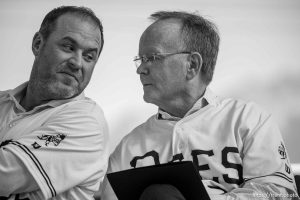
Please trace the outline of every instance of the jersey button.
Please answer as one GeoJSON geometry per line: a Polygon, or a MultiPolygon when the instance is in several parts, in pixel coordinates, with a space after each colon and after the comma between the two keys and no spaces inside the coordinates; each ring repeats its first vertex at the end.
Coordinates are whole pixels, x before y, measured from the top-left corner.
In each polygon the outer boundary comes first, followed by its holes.
{"type": "Polygon", "coordinates": [[[184,128],[180,127],[178,128],[178,132],[183,133],[183,129],[184,128]]]}
{"type": "Polygon", "coordinates": [[[185,145],[182,143],[179,144],[179,148],[182,152],[185,148],[185,145]]]}
{"type": "Polygon", "coordinates": [[[9,123],[9,127],[11,128],[17,124],[14,122],[13,123],[9,123]]]}

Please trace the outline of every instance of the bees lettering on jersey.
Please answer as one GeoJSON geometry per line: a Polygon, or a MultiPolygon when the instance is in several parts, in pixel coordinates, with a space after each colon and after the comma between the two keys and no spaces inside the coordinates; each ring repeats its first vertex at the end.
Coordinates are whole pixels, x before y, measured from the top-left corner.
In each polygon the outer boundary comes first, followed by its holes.
{"type": "Polygon", "coordinates": [[[47,147],[49,143],[53,143],[56,146],[58,146],[62,140],[67,136],[64,134],[58,133],[60,134],[54,135],[48,135],[44,134],[46,135],[43,134],[42,136],[36,136],[41,140],[45,140],[45,144],[47,147]]]}
{"type": "MultiPolygon", "coordinates": [[[[229,155],[232,154],[238,154],[239,152],[237,147],[227,147],[227,146],[223,148],[222,153],[221,151],[222,165],[226,168],[231,168],[231,171],[235,171],[237,172],[232,172],[230,173],[235,173],[237,178],[233,178],[231,175],[227,174],[222,174],[222,176],[225,182],[231,184],[235,184],[239,185],[243,183],[243,166],[239,163],[231,163],[228,159],[229,155]]],[[[210,168],[208,164],[201,164],[198,159],[198,156],[204,155],[210,157],[215,155],[214,151],[212,149],[210,150],[195,149],[191,151],[191,155],[193,160],[193,162],[199,171],[203,171],[210,170],[210,168]]],[[[144,159],[152,158],[154,163],[152,164],[157,165],[161,164],[160,162],[159,153],[154,150],[153,150],[143,154],[145,155],[134,156],[130,162],[130,166],[134,168],[138,167],[138,162],[142,161],[142,163],[144,159]]],[[[178,153],[180,154],[173,155],[172,159],[168,162],[180,162],[184,160],[184,157],[182,153],[178,153]]],[[[219,182],[219,177],[212,177],[212,178],[215,182],[219,182]]]]}

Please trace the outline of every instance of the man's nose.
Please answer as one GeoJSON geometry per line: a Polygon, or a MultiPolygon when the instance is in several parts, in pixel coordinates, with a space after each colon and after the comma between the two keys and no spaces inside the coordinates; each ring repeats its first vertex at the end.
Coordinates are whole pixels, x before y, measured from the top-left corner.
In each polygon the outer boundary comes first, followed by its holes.
{"type": "Polygon", "coordinates": [[[82,68],[83,62],[83,58],[80,52],[74,52],[74,53],[70,59],[69,60],[70,67],[77,70],[82,68]]]}
{"type": "Polygon", "coordinates": [[[136,73],[140,75],[140,74],[144,74],[145,75],[149,73],[149,69],[147,65],[147,64],[142,62],[140,65],[140,66],[137,67],[136,73]]]}

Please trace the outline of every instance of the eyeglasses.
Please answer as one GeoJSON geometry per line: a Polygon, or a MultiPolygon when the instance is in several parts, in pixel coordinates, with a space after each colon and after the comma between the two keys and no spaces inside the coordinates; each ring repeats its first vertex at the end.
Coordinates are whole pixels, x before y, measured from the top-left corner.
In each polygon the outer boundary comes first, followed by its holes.
{"type": "Polygon", "coordinates": [[[183,51],[182,52],[170,53],[154,53],[148,56],[144,55],[140,56],[135,56],[133,61],[135,62],[136,68],[137,68],[143,63],[151,63],[155,61],[160,60],[168,56],[170,56],[180,54],[190,54],[193,52],[183,51]]]}

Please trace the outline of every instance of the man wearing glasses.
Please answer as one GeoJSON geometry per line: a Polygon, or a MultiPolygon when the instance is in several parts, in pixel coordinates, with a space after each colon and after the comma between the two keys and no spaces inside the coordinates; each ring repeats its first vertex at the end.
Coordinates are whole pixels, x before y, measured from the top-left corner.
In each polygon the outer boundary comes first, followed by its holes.
{"type": "MultiPolygon", "coordinates": [[[[219,47],[219,36],[214,24],[200,16],[184,12],[163,12],[151,14],[154,23],[145,30],[140,39],[139,48],[139,55],[134,59],[144,92],[144,100],[159,107],[158,113],[149,118],[146,122],[137,127],[128,135],[124,137],[111,156],[110,159],[108,172],[114,172],[134,168],[171,162],[186,161],[193,161],[198,168],[201,177],[211,199],[256,199],[257,195],[268,195],[268,199],[293,197],[297,198],[294,180],[287,154],[279,129],[272,121],[271,116],[260,109],[254,104],[216,96],[208,87],[212,79],[219,47]]],[[[174,187],[170,185],[152,185],[145,190],[140,199],[185,199],[183,195],[174,187]]],[[[117,199],[107,180],[105,180],[102,196],[106,200],[117,199]]]]}

